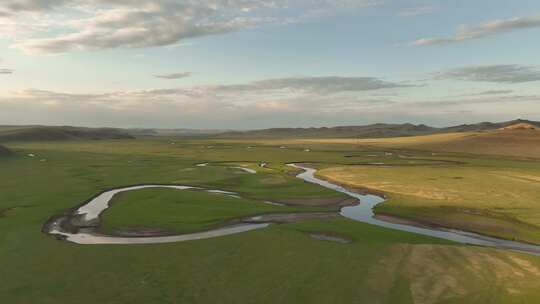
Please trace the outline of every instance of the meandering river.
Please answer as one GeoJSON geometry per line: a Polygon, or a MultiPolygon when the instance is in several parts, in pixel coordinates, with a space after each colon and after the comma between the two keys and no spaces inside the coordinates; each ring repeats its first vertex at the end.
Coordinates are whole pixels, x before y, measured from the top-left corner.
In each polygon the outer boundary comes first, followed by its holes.
{"type": "MultiPolygon", "coordinates": [[[[59,236],[67,241],[79,244],[142,244],[165,243],[204,239],[225,236],[265,228],[272,224],[271,222],[239,223],[224,227],[207,231],[187,234],[160,236],[141,236],[127,237],[101,234],[96,230],[100,216],[109,206],[111,200],[118,193],[148,188],[169,188],[179,190],[186,190],[193,189],[237,197],[237,193],[220,190],[209,190],[187,186],[157,185],[141,185],[139,186],[132,186],[106,191],[96,196],[88,202],[80,207],[71,214],[53,218],[45,225],[44,230],[48,233],[59,236]],[[66,228],[66,223],[74,218],[78,218],[78,227],[72,231],[66,228]]],[[[540,256],[540,246],[500,239],[463,231],[438,228],[426,228],[409,225],[392,223],[375,218],[373,209],[376,205],[385,201],[382,197],[373,195],[356,193],[336,184],[317,178],[314,173],[318,170],[296,164],[288,165],[305,171],[296,176],[305,181],[342,193],[359,200],[359,204],[342,208],[340,214],[345,217],[353,220],[392,229],[424,235],[466,244],[498,248],[524,252],[540,256]]]]}
{"type": "Polygon", "coordinates": [[[67,241],[79,244],[143,244],[166,243],[205,239],[241,233],[257,229],[266,228],[270,223],[240,223],[217,229],[189,234],[158,236],[140,236],[128,237],[109,235],[104,234],[97,231],[101,214],[110,207],[110,203],[114,196],[119,193],[143,189],[154,188],[166,188],[180,190],[191,190],[195,189],[212,193],[238,197],[236,193],[222,190],[208,190],[196,187],[173,185],[140,185],[114,189],[100,193],[88,202],[75,210],[72,214],[55,218],[46,225],[45,229],[48,233],[60,236],[67,241]],[[65,228],[65,224],[74,218],[77,218],[77,225],[75,233],[65,228]]]}
{"type": "Polygon", "coordinates": [[[368,194],[366,195],[350,191],[343,187],[315,177],[316,169],[311,168],[295,164],[288,165],[305,171],[297,176],[307,182],[313,183],[358,199],[360,203],[354,206],[341,208],[341,215],[350,219],[387,228],[419,234],[457,242],[459,243],[507,249],[525,252],[540,255],[540,246],[485,236],[474,233],[452,229],[434,228],[425,228],[409,225],[392,223],[375,218],[373,208],[386,200],[382,197],[368,194]]]}

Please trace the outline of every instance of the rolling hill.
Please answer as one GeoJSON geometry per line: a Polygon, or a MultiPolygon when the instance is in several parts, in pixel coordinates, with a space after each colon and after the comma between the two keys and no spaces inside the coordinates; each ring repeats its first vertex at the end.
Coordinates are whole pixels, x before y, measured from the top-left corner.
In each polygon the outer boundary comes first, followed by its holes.
{"type": "Polygon", "coordinates": [[[418,124],[405,123],[401,124],[391,124],[381,123],[359,126],[349,126],[298,128],[275,128],[245,131],[190,129],[158,129],[154,128],[142,129],[94,128],[63,126],[59,127],[43,126],[0,126],[0,142],[15,141],[50,141],[75,140],[124,139],[129,139],[141,137],[192,137],[261,139],[288,139],[345,138],[365,139],[411,137],[429,135],[455,133],[482,132],[498,130],[505,130],[509,128],[518,129],[540,129],[540,122],[519,119],[511,121],[497,123],[485,122],[474,124],[466,124],[441,128],[418,124]]]}
{"type": "Polygon", "coordinates": [[[540,131],[540,127],[537,126],[529,123],[519,123],[512,125],[501,128],[498,130],[504,130],[508,131],[515,130],[525,130],[540,131]]]}
{"type": "Polygon", "coordinates": [[[45,126],[23,126],[21,127],[0,127],[0,142],[17,141],[53,141],[76,140],[92,140],[115,139],[128,139],[135,138],[126,132],[120,129],[106,128],[88,128],[64,126],[59,127],[45,126]]]}
{"type": "Polygon", "coordinates": [[[409,136],[431,134],[439,129],[425,125],[403,124],[384,124],[380,123],[363,126],[344,126],[332,127],[310,128],[276,128],[257,130],[228,132],[218,135],[219,137],[242,138],[331,138],[340,138],[355,137],[370,138],[393,137],[409,136]]]}
{"type": "Polygon", "coordinates": [[[436,143],[420,143],[415,146],[417,148],[439,151],[457,152],[477,154],[503,155],[507,156],[524,157],[540,158],[540,128],[531,125],[517,124],[508,126],[495,130],[483,132],[463,133],[463,136],[436,143]]]}
{"type": "Polygon", "coordinates": [[[434,152],[450,152],[474,154],[506,156],[524,158],[540,158],[540,128],[533,124],[519,122],[515,124],[509,124],[503,123],[504,126],[493,130],[485,131],[475,131],[431,134],[427,135],[385,138],[322,138],[290,139],[287,141],[299,144],[322,143],[332,143],[351,144],[393,149],[403,149],[418,150],[434,152]]]}
{"type": "Polygon", "coordinates": [[[444,133],[453,133],[485,131],[495,130],[514,125],[524,124],[532,126],[540,127],[540,122],[524,120],[519,119],[511,121],[497,123],[485,122],[474,124],[466,124],[441,128],[433,127],[422,124],[417,125],[408,123],[404,124],[386,124],[382,123],[363,126],[346,126],[332,127],[310,128],[278,128],[244,131],[226,132],[215,136],[221,138],[383,138],[413,136],[426,135],[444,133]]]}
{"type": "Polygon", "coordinates": [[[487,122],[483,122],[475,124],[465,124],[444,128],[440,130],[445,133],[458,132],[485,131],[496,130],[506,128],[510,126],[523,125],[529,125],[533,126],[540,127],[540,122],[520,119],[515,120],[497,123],[487,122]]]}
{"type": "Polygon", "coordinates": [[[518,123],[493,130],[487,131],[436,134],[432,135],[400,138],[392,138],[376,140],[364,140],[361,142],[373,145],[414,149],[438,152],[451,152],[477,154],[540,158],[540,129],[533,124],[518,123]]]}
{"type": "Polygon", "coordinates": [[[231,130],[209,129],[156,129],[149,128],[145,129],[126,129],[125,131],[129,134],[136,137],[196,137],[211,136],[227,132],[231,132],[231,130]]]}

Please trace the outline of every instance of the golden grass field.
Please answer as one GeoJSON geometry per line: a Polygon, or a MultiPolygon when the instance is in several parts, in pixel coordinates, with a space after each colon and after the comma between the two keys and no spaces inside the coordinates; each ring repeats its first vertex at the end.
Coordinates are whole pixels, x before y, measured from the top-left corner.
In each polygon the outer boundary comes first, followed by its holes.
{"type": "Polygon", "coordinates": [[[463,229],[506,238],[540,243],[540,164],[532,159],[540,156],[540,132],[532,130],[500,130],[489,132],[443,134],[427,136],[373,140],[331,140],[332,143],[352,143],[395,149],[437,151],[436,155],[440,157],[451,151],[451,157],[463,163],[458,165],[396,166],[333,166],[319,172],[319,176],[351,186],[366,188],[389,195],[389,200],[376,209],[377,213],[393,215],[415,220],[427,224],[463,229]]]}
{"type": "Polygon", "coordinates": [[[540,131],[532,130],[511,130],[502,130],[479,132],[450,133],[421,136],[417,136],[393,138],[373,139],[305,139],[292,140],[292,142],[301,143],[354,144],[383,148],[391,148],[408,149],[441,152],[448,152],[515,157],[540,158],[540,131]]]}

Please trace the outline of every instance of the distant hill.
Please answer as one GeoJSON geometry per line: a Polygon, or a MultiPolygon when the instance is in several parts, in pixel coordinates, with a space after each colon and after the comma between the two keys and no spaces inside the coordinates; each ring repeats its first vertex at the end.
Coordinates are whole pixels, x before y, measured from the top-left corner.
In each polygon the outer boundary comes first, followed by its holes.
{"type": "Polygon", "coordinates": [[[540,127],[537,126],[529,123],[519,123],[511,125],[498,129],[501,130],[511,131],[514,130],[525,130],[536,131],[540,131],[540,127]]]}
{"type": "Polygon", "coordinates": [[[11,150],[10,150],[7,148],[1,145],[0,146],[0,157],[7,156],[11,155],[12,154],[11,150]]]}
{"type": "Polygon", "coordinates": [[[451,152],[471,154],[526,158],[533,158],[540,159],[540,130],[535,125],[518,122],[513,124],[501,123],[507,126],[492,130],[471,131],[467,132],[439,133],[427,135],[403,137],[391,138],[376,138],[372,139],[368,138],[363,139],[353,138],[306,139],[297,139],[292,142],[307,144],[312,142],[321,143],[337,143],[362,145],[384,149],[388,148],[393,149],[416,150],[445,153],[451,152]]]}
{"type": "Polygon", "coordinates": [[[354,138],[359,139],[364,138],[368,139],[379,138],[406,137],[448,133],[481,132],[512,128],[531,129],[540,128],[540,122],[519,119],[511,121],[495,123],[489,122],[483,122],[475,124],[466,124],[441,128],[418,124],[405,123],[401,124],[391,124],[381,123],[359,126],[349,126],[298,128],[276,128],[242,131],[236,131],[217,129],[158,129],[154,128],[138,129],[94,128],[71,127],[67,126],[59,127],[37,126],[0,126],[0,142],[15,141],[39,141],[72,140],[127,139],[141,137],[197,137],[220,138],[306,138],[354,138]]]}
{"type": "Polygon", "coordinates": [[[191,137],[208,136],[215,135],[227,132],[231,132],[231,130],[209,129],[155,129],[150,128],[146,129],[126,129],[125,131],[129,134],[136,137],[157,137],[161,136],[166,137],[191,137]]]}
{"type": "Polygon", "coordinates": [[[431,134],[438,131],[438,129],[424,125],[404,124],[381,124],[375,124],[363,126],[345,126],[333,127],[311,128],[279,128],[265,129],[261,130],[228,132],[218,135],[218,137],[244,137],[248,138],[252,137],[265,138],[316,138],[320,137],[325,138],[345,138],[350,137],[373,138],[410,136],[431,134]]]}
{"type": "Polygon", "coordinates": [[[533,126],[540,127],[540,122],[527,120],[517,119],[519,120],[514,120],[505,122],[495,123],[489,122],[485,122],[474,124],[467,124],[450,127],[440,129],[440,131],[445,133],[460,132],[481,131],[485,131],[501,129],[511,126],[525,124],[533,126]]]}
{"type": "Polygon", "coordinates": [[[123,130],[110,128],[88,128],[64,126],[59,127],[43,126],[35,126],[9,127],[0,127],[0,142],[17,141],[53,141],[76,140],[93,140],[116,139],[129,139],[134,137],[123,130]]]}
{"type": "Polygon", "coordinates": [[[422,124],[418,125],[408,123],[404,124],[383,124],[383,123],[361,126],[321,127],[323,128],[277,128],[247,131],[225,132],[216,136],[222,138],[383,138],[413,136],[426,135],[442,133],[470,132],[495,130],[518,124],[525,124],[540,127],[540,122],[524,120],[514,120],[512,121],[497,123],[485,122],[474,124],[469,124],[440,128],[427,126],[422,124]]]}
{"type": "MultiPolygon", "coordinates": [[[[520,123],[511,125],[493,130],[477,132],[468,132],[439,134],[410,138],[408,142],[403,141],[402,147],[439,152],[453,152],[477,154],[499,155],[521,157],[540,158],[540,128],[535,125],[520,123]]],[[[382,139],[381,141],[389,141],[393,139],[382,139]]]]}

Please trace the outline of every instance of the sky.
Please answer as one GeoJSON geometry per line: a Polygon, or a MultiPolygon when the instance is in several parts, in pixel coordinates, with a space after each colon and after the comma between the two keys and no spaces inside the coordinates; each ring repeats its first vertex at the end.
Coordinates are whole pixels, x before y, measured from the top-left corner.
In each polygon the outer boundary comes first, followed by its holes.
{"type": "Polygon", "coordinates": [[[410,0],[60,0],[1,0],[0,5],[0,125],[34,124],[150,128],[253,129],[273,127],[296,127],[358,125],[380,122],[425,124],[443,126],[484,121],[502,121],[520,118],[540,120],[540,2],[536,0],[444,0],[432,1],[410,0]]]}

